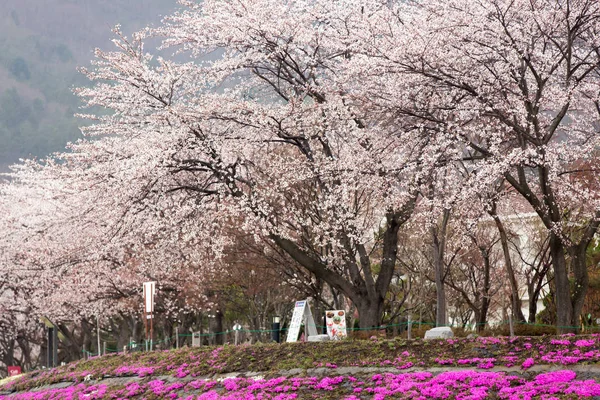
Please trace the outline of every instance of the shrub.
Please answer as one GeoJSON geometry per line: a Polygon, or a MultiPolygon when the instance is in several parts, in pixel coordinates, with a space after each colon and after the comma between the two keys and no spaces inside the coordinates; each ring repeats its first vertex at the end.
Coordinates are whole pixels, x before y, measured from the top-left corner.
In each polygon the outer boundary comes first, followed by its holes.
{"type": "MultiPolygon", "coordinates": [[[[557,333],[556,327],[552,326],[545,325],[523,324],[514,324],[514,331],[515,335],[520,336],[535,336],[552,335],[556,335],[557,333]]],[[[508,324],[502,324],[498,329],[498,334],[504,336],[510,335],[510,329],[508,324]]]]}

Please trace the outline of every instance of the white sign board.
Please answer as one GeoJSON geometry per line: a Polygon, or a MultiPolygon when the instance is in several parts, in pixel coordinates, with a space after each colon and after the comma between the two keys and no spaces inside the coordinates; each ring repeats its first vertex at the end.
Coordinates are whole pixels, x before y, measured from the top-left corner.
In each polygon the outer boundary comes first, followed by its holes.
{"type": "Polygon", "coordinates": [[[192,347],[200,347],[201,345],[201,336],[200,332],[193,332],[192,335],[192,347]]]}
{"type": "Polygon", "coordinates": [[[154,312],[154,297],[156,289],[156,282],[145,282],[143,285],[143,293],[145,309],[145,312],[148,313],[154,312]]]}
{"type": "Polygon", "coordinates": [[[347,337],[345,311],[341,310],[330,310],[326,312],[326,319],[327,333],[331,340],[337,340],[342,339],[347,337]]]}
{"type": "Polygon", "coordinates": [[[303,300],[295,302],[295,307],[288,331],[286,342],[296,342],[298,338],[299,333],[302,322],[304,322],[307,336],[317,336],[316,326],[307,300],[303,300]]]}
{"type": "Polygon", "coordinates": [[[298,336],[300,329],[301,324],[303,320],[304,314],[304,310],[306,305],[306,301],[296,301],[294,310],[290,324],[286,341],[289,342],[293,342],[297,341],[298,336]]]}

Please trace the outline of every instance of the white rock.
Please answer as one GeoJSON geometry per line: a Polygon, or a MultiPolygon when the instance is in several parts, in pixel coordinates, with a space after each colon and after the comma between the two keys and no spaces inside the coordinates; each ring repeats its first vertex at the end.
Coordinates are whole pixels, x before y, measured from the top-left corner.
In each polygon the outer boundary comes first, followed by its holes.
{"type": "Polygon", "coordinates": [[[327,334],[323,334],[321,335],[316,335],[308,336],[308,342],[316,342],[329,341],[330,339],[328,335],[327,334]]]}
{"type": "Polygon", "coordinates": [[[426,331],[424,339],[445,339],[453,337],[454,335],[450,327],[437,327],[426,331]]]}

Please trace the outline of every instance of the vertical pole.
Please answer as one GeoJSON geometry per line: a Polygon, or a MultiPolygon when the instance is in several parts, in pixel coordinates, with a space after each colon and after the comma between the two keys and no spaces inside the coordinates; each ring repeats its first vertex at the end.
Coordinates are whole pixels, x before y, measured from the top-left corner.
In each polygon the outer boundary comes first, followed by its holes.
{"type": "Polygon", "coordinates": [[[97,314],[96,318],[97,322],[97,342],[98,356],[102,355],[101,354],[101,346],[100,331],[99,318],[97,314]]]}
{"type": "Polygon", "coordinates": [[[149,340],[148,339],[148,314],[144,311],[143,317],[144,321],[145,333],[145,341],[149,340]]]}
{"type": "Polygon", "coordinates": [[[53,346],[54,348],[53,339],[54,337],[53,332],[54,328],[52,327],[48,327],[47,330],[47,368],[52,368],[53,366],[53,346]]]}
{"type": "Polygon", "coordinates": [[[107,349],[106,341],[104,341],[103,344],[103,355],[106,355],[106,347],[107,349]]]}
{"type": "Polygon", "coordinates": [[[272,341],[277,342],[275,343],[280,343],[280,325],[279,318],[277,318],[277,322],[273,322],[272,325],[272,341]]]}
{"type": "Polygon", "coordinates": [[[238,345],[239,341],[239,330],[235,330],[234,333],[234,341],[236,346],[238,345]]]}
{"type": "Polygon", "coordinates": [[[145,342],[147,342],[148,336],[148,331],[147,312],[147,300],[146,285],[144,282],[143,287],[143,294],[144,308],[143,317],[145,332],[145,342]]]}
{"type": "Polygon", "coordinates": [[[411,330],[412,326],[411,315],[409,312],[408,317],[407,335],[408,340],[412,340],[412,335],[411,330]]]}
{"type": "Polygon", "coordinates": [[[151,311],[150,316],[151,316],[150,321],[150,351],[154,350],[153,349],[153,314],[151,311]]]}
{"type": "Polygon", "coordinates": [[[52,339],[53,344],[52,351],[53,367],[59,366],[58,365],[58,339],[57,335],[58,331],[58,327],[56,325],[53,330],[53,341],[52,339]]]}
{"type": "Polygon", "coordinates": [[[84,343],[82,347],[82,352],[83,358],[85,361],[86,357],[86,348],[84,343]]]}
{"type": "Polygon", "coordinates": [[[176,349],[180,348],[179,347],[179,341],[178,326],[175,327],[176,344],[176,349]]]}

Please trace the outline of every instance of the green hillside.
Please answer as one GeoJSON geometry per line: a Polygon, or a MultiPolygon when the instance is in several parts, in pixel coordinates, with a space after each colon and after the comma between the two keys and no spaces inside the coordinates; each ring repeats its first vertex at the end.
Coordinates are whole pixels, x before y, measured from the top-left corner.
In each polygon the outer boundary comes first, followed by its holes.
{"type": "Polygon", "coordinates": [[[79,105],[78,100],[72,95],[72,87],[86,85],[86,81],[76,70],[78,66],[89,65],[94,47],[110,49],[111,29],[115,24],[121,24],[124,32],[129,33],[148,25],[156,25],[162,16],[167,14],[177,6],[175,0],[55,0],[4,0],[0,12],[0,171],[20,158],[32,156],[39,157],[63,149],[66,142],[76,139],[80,135],[78,127],[82,122],[72,117],[79,105]]]}

